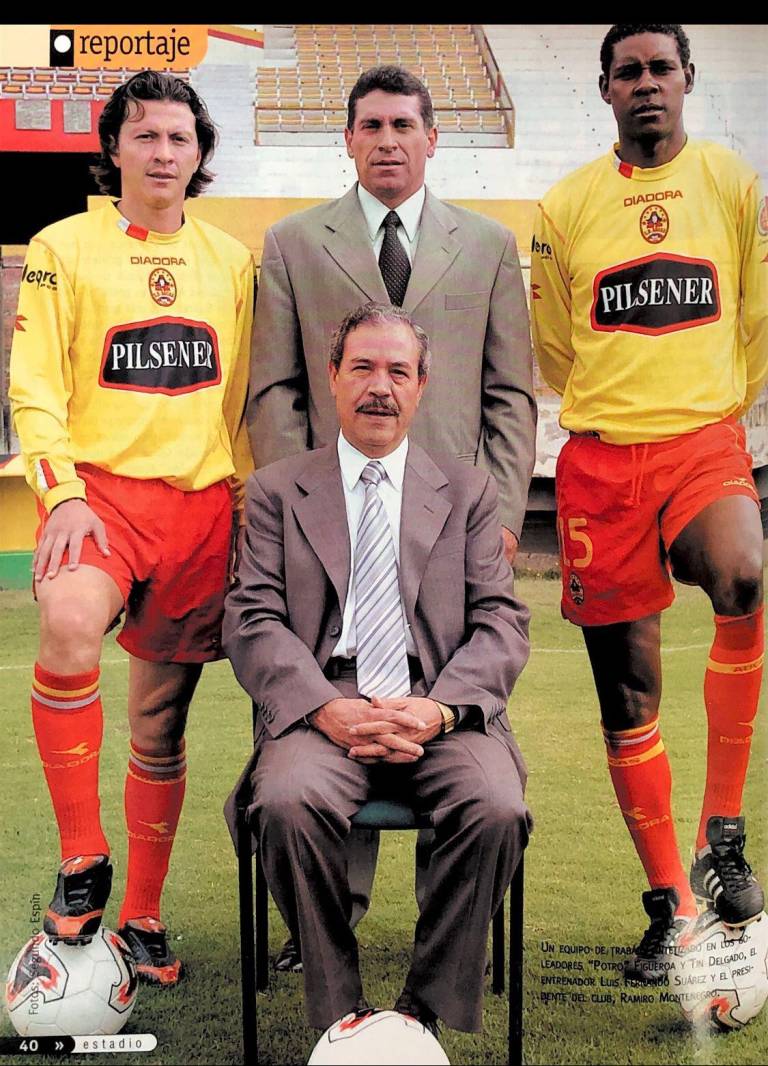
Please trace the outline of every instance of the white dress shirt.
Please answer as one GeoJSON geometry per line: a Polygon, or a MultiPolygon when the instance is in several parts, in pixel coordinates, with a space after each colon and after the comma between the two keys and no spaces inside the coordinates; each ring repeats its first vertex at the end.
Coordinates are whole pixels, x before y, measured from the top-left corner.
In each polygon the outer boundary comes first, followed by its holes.
{"type": "MultiPolygon", "coordinates": [[[[333,651],[334,656],[349,658],[356,656],[355,601],[354,569],[358,527],[365,497],[365,486],[359,477],[371,459],[351,445],[340,431],[337,443],[345,501],[351,551],[350,577],[343,612],[341,636],[333,651]]],[[[393,452],[377,460],[387,473],[377,488],[391,528],[396,561],[399,568],[400,546],[400,528],[404,471],[408,448],[407,436],[393,452]]],[[[406,621],[406,648],[409,655],[416,656],[417,652],[409,627],[406,621]]]]}
{"type": "MultiPolygon", "coordinates": [[[[423,186],[395,209],[402,223],[397,230],[398,237],[407,253],[412,267],[414,261],[419,237],[421,216],[425,198],[425,186],[423,186]]],[[[384,220],[391,208],[380,201],[358,183],[358,196],[363,212],[376,259],[378,261],[384,237],[384,220]]]]}

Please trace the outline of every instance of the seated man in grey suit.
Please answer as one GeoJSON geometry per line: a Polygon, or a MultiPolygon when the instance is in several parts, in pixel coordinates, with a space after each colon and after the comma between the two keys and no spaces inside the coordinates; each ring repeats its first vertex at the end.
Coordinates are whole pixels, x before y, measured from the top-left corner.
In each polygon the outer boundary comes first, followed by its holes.
{"type": "MultiPolygon", "coordinates": [[[[535,453],[536,416],[526,301],[514,235],[492,219],[439,200],[425,185],[426,166],[437,150],[438,132],[430,94],[424,84],[405,68],[387,65],[364,71],[350,92],[345,137],[347,153],[354,161],[358,182],[340,198],[280,220],[265,236],[254,325],[248,424],[256,466],[335,441],[338,429],[337,413],[325,381],[329,341],[342,317],[367,299],[402,306],[430,337],[433,362],[430,387],[410,430],[411,441],[482,467],[495,475],[507,559],[512,564],[522,526],[535,453]]],[[[353,897],[352,925],[366,911],[374,872],[378,834],[366,846],[357,832],[348,853],[353,897]]],[[[298,952],[289,940],[275,962],[278,970],[300,968],[298,952]]],[[[428,834],[421,833],[417,854],[421,868],[429,858],[428,834]]],[[[417,897],[421,900],[425,877],[417,875],[417,897]]]]}
{"type": "Polygon", "coordinates": [[[227,599],[224,646],[240,682],[258,706],[255,752],[249,769],[253,788],[252,825],[259,842],[269,887],[304,958],[305,1008],[310,1025],[324,1028],[363,1002],[356,939],[349,922],[352,903],[344,848],[352,817],[373,793],[404,799],[432,819],[435,840],[410,969],[395,1007],[436,1029],[437,1018],[464,1032],[480,1030],[487,931],[529,836],[531,820],[523,799],[524,765],[506,718],[507,698],[528,657],[527,610],[513,596],[513,576],[504,554],[493,476],[453,458],[430,456],[406,436],[428,381],[428,337],[400,308],[369,303],[346,316],[332,342],[329,376],[341,430],[335,443],[279,461],[256,472],[248,481],[246,535],[237,583],[227,599]]]}

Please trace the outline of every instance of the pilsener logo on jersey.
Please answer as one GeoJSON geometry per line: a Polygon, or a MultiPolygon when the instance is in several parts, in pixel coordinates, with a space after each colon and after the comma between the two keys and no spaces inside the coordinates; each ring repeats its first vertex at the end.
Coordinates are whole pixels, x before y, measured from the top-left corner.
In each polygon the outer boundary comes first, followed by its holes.
{"type": "Polygon", "coordinates": [[[617,265],[600,272],[594,279],[591,324],[594,330],[604,332],[623,331],[642,334],[657,335],[695,327],[718,320],[721,312],[717,267],[711,261],[669,254],[656,254],[617,265]]]}
{"type": "Polygon", "coordinates": [[[218,384],[221,380],[221,368],[216,331],[206,323],[171,317],[162,317],[148,321],[123,324],[110,329],[105,338],[99,381],[103,387],[172,395],[186,393],[218,384]]]}

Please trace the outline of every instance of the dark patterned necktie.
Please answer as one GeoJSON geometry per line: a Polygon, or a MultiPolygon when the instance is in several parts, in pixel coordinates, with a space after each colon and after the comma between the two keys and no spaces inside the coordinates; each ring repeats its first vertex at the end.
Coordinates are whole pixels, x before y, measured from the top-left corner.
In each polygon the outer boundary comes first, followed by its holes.
{"type": "Polygon", "coordinates": [[[390,299],[393,305],[402,306],[408,284],[411,268],[408,255],[397,234],[397,228],[401,223],[397,212],[391,210],[384,219],[385,232],[379,256],[379,267],[390,299]]]}

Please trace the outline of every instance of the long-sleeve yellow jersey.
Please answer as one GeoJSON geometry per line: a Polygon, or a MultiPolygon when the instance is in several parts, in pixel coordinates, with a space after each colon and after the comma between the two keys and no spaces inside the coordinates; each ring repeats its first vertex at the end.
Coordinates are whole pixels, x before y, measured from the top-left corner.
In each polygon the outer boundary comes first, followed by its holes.
{"type": "Polygon", "coordinates": [[[644,170],[622,162],[614,151],[569,175],[550,190],[539,205],[531,258],[531,305],[534,342],[543,378],[562,396],[560,423],[567,430],[597,432],[602,440],[618,444],[665,440],[747,410],[768,376],[768,205],[761,197],[757,175],[738,155],[714,143],[689,141],[669,164],[644,170]]]}
{"type": "Polygon", "coordinates": [[[244,418],[249,366],[249,346],[253,307],[253,266],[250,251],[235,239],[207,223],[188,218],[174,234],[155,233],[129,223],[112,203],[101,209],[69,217],[42,230],[31,240],[21,278],[18,312],[11,357],[10,397],[29,482],[48,511],[65,499],[86,497],[85,488],[73,465],[81,461],[129,478],[159,478],[183,490],[197,490],[230,477],[238,499],[252,464],[244,418]]]}

